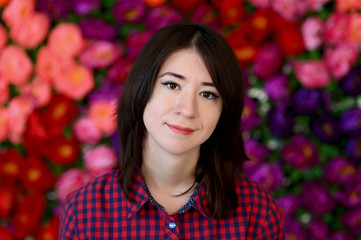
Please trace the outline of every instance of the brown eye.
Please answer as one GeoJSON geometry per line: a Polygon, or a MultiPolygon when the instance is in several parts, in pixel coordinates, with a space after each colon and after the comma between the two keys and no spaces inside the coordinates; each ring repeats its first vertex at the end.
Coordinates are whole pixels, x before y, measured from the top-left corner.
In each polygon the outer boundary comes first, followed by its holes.
{"type": "Polygon", "coordinates": [[[166,82],[161,84],[164,85],[168,87],[170,89],[175,90],[179,88],[178,84],[177,84],[173,82],[166,82]]]}
{"type": "Polygon", "coordinates": [[[219,97],[215,94],[211,92],[202,92],[201,95],[202,96],[205,98],[210,99],[215,99],[219,97]]]}

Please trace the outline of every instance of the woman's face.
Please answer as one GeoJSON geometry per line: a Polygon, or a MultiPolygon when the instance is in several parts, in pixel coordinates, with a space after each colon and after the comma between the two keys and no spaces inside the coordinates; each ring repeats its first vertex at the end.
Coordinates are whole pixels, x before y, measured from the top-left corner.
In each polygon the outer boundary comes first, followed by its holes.
{"type": "Polygon", "coordinates": [[[178,155],[179,154],[197,153],[200,149],[200,145],[210,137],[216,126],[222,110],[222,100],[201,57],[198,54],[195,49],[190,48],[175,52],[167,58],[161,67],[155,83],[152,95],[145,108],[143,116],[144,123],[147,131],[145,142],[147,147],[158,152],[165,152],[178,155]]]}

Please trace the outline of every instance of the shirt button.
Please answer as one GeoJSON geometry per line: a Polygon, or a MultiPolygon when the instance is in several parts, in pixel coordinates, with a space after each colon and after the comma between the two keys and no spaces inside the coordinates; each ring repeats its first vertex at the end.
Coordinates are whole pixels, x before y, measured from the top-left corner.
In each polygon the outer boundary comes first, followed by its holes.
{"type": "Polygon", "coordinates": [[[172,230],[173,229],[176,227],[176,223],[172,222],[170,224],[169,222],[169,226],[172,230]]]}

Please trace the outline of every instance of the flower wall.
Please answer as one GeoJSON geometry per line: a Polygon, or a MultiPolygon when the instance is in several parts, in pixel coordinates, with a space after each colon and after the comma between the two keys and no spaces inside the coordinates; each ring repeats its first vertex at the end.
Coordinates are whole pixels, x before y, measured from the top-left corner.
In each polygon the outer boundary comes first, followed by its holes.
{"type": "Polygon", "coordinates": [[[213,0],[78,0],[74,1],[52,0],[0,0],[1,23],[0,28],[0,239],[57,239],[61,206],[67,194],[115,167],[119,150],[114,113],[116,101],[132,64],[145,42],[162,26],[180,21],[205,23],[223,34],[232,47],[243,70],[247,92],[242,120],[246,149],[251,160],[244,165],[245,174],[258,182],[272,192],[284,211],[287,239],[361,239],[361,59],[360,55],[361,33],[361,2],[356,0],[213,0]]]}

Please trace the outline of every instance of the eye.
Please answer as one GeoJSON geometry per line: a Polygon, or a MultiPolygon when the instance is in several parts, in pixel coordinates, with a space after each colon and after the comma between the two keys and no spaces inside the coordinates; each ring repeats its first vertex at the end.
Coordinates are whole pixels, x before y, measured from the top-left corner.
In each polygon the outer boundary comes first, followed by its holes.
{"type": "Polygon", "coordinates": [[[167,86],[169,89],[175,90],[179,88],[178,84],[177,84],[173,82],[165,82],[163,83],[160,84],[167,86]]]}
{"type": "Polygon", "coordinates": [[[212,92],[202,92],[201,95],[202,96],[205,98],[210,99],[215,99],[219,97],[219,96],[212,92]]]}

